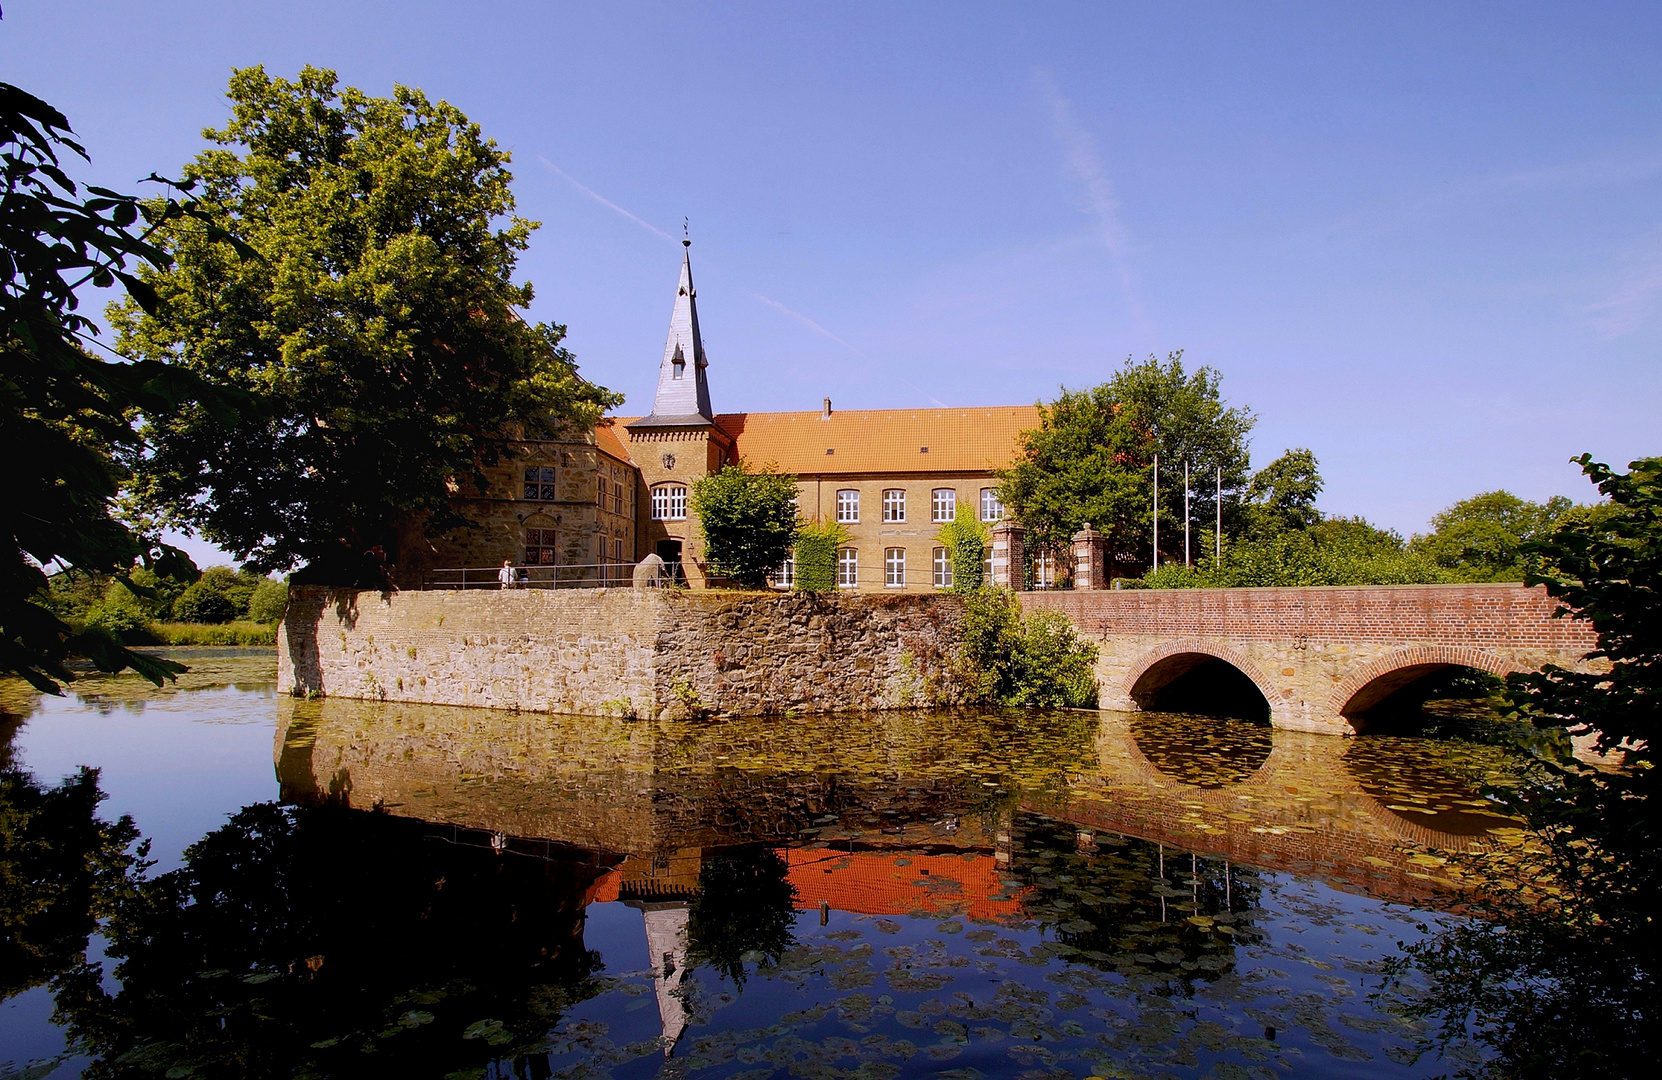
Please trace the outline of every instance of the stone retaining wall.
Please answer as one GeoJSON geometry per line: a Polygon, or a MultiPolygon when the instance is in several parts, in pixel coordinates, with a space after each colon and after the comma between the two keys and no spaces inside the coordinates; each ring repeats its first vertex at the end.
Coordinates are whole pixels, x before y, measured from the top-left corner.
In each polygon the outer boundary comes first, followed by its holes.
{"type": "Polygon", "coordinates": [[[440,590],[386,594],[301,587],[292,590],[287,615],[279,633],[279,687],[289,693],[553,712],[673,715],[704,711],[741,714],[907,707],[955,700],[947,663],[957,652],[961,601],[955,597],[721,593],[674,590],[440,590]]]}

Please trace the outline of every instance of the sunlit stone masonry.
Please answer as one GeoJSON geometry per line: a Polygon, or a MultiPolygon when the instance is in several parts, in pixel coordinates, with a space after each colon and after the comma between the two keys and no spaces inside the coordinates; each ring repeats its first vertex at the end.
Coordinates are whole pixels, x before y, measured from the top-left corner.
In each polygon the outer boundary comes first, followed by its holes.
{"type": "Polygon", "coordinates": [[[382,593],[296,587],[279,634],[279,687],[286,693],[538,711],[659,717],[712,713],[754,714],[913,707],[956,700],[947,661],[958,652],[961,600],[954,596],[755,594],[652,589],[442,590],[382,593]]]}

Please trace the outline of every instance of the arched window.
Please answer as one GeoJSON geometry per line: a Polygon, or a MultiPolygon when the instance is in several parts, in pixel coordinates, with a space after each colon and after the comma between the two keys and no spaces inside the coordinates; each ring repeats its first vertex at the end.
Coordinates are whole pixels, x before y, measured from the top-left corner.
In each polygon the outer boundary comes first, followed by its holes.
{"type": "Polygon", "coordinates": [[[836,500],[836,520],[840,523],[858,523],[860,518],[860,494],[858,490],[846,489],[837,491],[836,500]]]}
{"type": "Polygon", "coordinates": [[[886,489],[883,493],[883,522],[888,523],[902,523],[906,521],[906,491],[902,489],[886,489]]]}
{"type": "Polygon", "coordinates": [[[982,522],[996,522],[1001,521],[1004,515],[1002,505],[994,488],[982,488],[980,494],[980,514],[982,522]]]}
{"type": "Polygon", "coordinates": [[[839,587],[851,588],[858,586],[858,566],[856,549],[849,547],[839,549],[837,564],[837,583],[839,587]]]}
{"type": "Polygon", "coordinates": [[[676,484],[667,484],[652,488],[651,519],[662,521],[677,521],[686,519],[687,491],[686,485],[676,484]]]}
{"type": "Polygon", "coordinates": [[[932,496],[932,522],[937,523],[946,523],[954,520],[956,512],[956,499],[957,493],[954,488],[933,489],[932,496]]]}
{"type": "Polygon", "coordinates": [[[905,548],[887,548],[884,555],[885,587],[905,587],[906,553],[905,548]]]}

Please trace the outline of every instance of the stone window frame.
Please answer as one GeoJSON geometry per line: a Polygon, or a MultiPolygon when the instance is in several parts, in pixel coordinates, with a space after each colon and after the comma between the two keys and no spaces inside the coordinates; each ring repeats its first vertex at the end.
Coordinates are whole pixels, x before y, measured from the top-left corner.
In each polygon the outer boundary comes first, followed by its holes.
{"type": "Polygon", "coordinates": [[[652,498],[650,512],[651,521],[684,521],[687,516],[687,498],[688,490],[685,484],[671,482],[655,485],[652,489],[652,498]]]}
{"type": "Polygon", "coordinates": [[[1003,520],[1004,512],[1002,504],[998,497],[996,488],[981,488],[980,493],[980,518],[981,522],[995,523],[1003,520]]]}
{"type": "Polygon", "coordinates": [[[938,524],[951,522],[955,519],[957,502],[957,490],[953,488],[937,488],[932,490],[932,522],[938,524]]]}
{"type": "Polygon", "coordinates": [[[858,558],[857,549],[850,547],[843,547],[838,550],[837,569],[837,584],[839,588],[853,588],[858,586],[858,558]]]}
{"type": "Polygon", "coordinates": [[[889,547],[884,550],[884,583],[886,588],[904,588],[906,583],[906,549],[902,547],[889,547]]]}
{"type": "Polygon", "coordinates": [[[860,520],[860,492],[856,489],[839,489],[836,494],[836,519],[838,523],[850,523],[857,524],[860,520]]]}
{"type": "Polygon", "coordinates": [[[882,514],[882,522],[887,523],[906,523],[906,489],[884,489],[883,493],[882,514]]]}
{"type": "Polygon", "coordinates": [[[625,542],[622,537],[614,538],[613,545],[613,554],[614,562],[621,564],[627,561],[625,554],[625,542]]]}
{"type": "Polygon", "coordinates": [[[558,501],[558,496],[556,467],[549,465],[526,465],[523,472],[522,500],[539,501],[558,501]]]}
{"type": "Polygon", "coordinates": [[[940,589],[947,589],[953,587],[953,568],[949,552],[945,547],[935,547],[932,552],[932,579],[934,587],[940,589]]]}
{"type": "Polygon", "coordinates": [[[556,529],[552,528],[533,527],[525,529],[524,542],[524,565],[557,565],[557,544],[556,529]]]}
{"type": "Polygon", "coordinates": [[[607,505],[607,495],[608,485],[607,480],[604,475],[597,477],[597,505],[599,509],[605,510],[607,505]]]}

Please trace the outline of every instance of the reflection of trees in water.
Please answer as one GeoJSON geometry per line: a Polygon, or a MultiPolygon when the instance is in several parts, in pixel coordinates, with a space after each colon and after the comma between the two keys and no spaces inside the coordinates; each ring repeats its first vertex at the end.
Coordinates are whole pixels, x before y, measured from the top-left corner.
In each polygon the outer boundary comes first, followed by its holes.
{"type": "Polygon", "coordinates": [[[105,926],[121,989],[108,995],[95,965],[65,977],[57,999],[74,1035],[103,1059],[88,1075],[286,1076],[307,1072],[342,1075],[360,1072],[370,1060],[381,1075],[437,1075],[507,1057],[541,1037],[567,1006],[594,993],[599,958],[582,947],[582,896],[597,868],[444,844],[417,822],[361,812],[256,804],[187,850],[184,867],[144,883],[105,926]]]}
{"type": "Polygon", "coordinates": [[[1262,890],[1255,872],[1139,840],[1079,833],[1073,825],[1031,815],[1020,815],[1015,828],[1020,838],[1012,855],[1011,871],[1025,886],[1021,904],[1028,915],[1049,927],[1071,961],[1127,975],[1163,979],[1155,991],[1191,995],[1196,982],[1214,979],[1234,968],[1236,946],[1257,943],[1263,936],[1250,919],[1262,890]]]}
{"type": "Polygon", "coordinates": [[[787,878],[788,866],[776,850],[760,844],[726,849],[703,857],[696,896],[692,901],[688,929],[689,963],[706,965],[742,989],[747,977],[747,964],[776,963],[794,944],[796,890],[787,878]]]}
{"type": "Polygon", "coordinates": [[[1222,788],[1246,782],[1266,763],[1272,750],[1274,730],[1267,724],[1208,716],[1139,713],[1131,721],[1131,733],[1144,757],[1170,779],[1202,788],[1222,788]]]}
{"type": "Polygon", "coordinates": [[[0,766],[0,1000],[43,983],[81,961],[97,920],[124,891],[138,855],[132,847],[140,834],[126,815],[112,823],[99,818],[96,807],[106,796],[98,789],[98,771],[84,769],[53,787],[42,786],[29,773],[0,766]]]}

